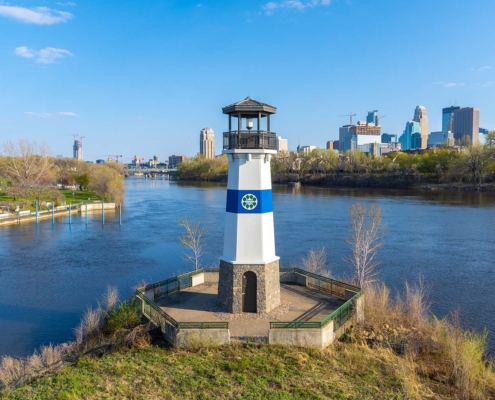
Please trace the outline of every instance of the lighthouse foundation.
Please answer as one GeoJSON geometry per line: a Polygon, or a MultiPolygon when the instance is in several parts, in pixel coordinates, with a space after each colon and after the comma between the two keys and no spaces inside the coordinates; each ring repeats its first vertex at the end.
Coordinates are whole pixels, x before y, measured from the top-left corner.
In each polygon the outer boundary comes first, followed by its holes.
{"type": "Polygon", "coordinates": [[[218,288],[218,299],[226,311],[232,313],[236,314],[244,312],[267,313],[280,306],[280,290],[279,260],[264,264],[234,264],[220,259],[219,283],[218,288]]]}

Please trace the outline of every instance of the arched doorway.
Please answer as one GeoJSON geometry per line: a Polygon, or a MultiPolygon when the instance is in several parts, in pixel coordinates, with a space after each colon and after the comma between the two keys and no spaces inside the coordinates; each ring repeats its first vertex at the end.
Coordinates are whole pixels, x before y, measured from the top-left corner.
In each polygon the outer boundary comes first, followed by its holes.
{"type": "Polygon", "coordinates": [[[242,308],[243,312],[257,313],[257,278],[255,273],[251,271],[248,271],[244,273],[242,281],[242,308]]]}

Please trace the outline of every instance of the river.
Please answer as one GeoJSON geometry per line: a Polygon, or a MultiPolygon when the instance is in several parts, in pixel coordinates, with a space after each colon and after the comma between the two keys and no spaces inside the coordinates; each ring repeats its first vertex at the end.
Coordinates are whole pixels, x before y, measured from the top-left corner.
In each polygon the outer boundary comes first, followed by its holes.
{"type": "MultiPolygon", "coordinates": [[[[175,221],[182,216],[201,222],[208,232],[206,239],[208,246],[204,262],[205,266],[216,266],[222,252],[226,187],[216,184],[195,184],[173,181],[135,177],[126,180],[127,192],[123,209],[123,225],[119,225],[117,212],[106,212],[104,226],[99,213],[92,214],[87,227],[83,216],[75,216],[71,226],[67,217],[58,217],[53,227],[50,220],[41,221],[37,228],[34,222],[0,228],[0,355],[24,356],[30,354],[39,344],[67,342],[86,307],[93,305],[109,285],[118,287],[122,298],[128,298],[137,284],[144,281],[150,283],[191,269],[182,259],[183,250],[179,241],[181,230],[175,221]]],[[[485,327],[495,333],[494,307],[495,303],[495,193],[463,192],[309,188],[294,189],[283,186],[274,186],[274,202],[276,246],[282,265],[286,266],[311,248],[325,247],[333,275],[338,277],[350,271],[341,258],[350,252],[345,240],[349,221],[348,206],[357,202],[367,205],[380,205],[388,232],[384,246],[379,253],[381,278],[397,291],[403,290],[405,280],[415,282],[421,274],[431,290],[432,311],[440,317],[459,307],[465,327],[481,330],[485,327]]],[[[495,341],[492,333],[490,347],[495,349],[495,341]]]]}

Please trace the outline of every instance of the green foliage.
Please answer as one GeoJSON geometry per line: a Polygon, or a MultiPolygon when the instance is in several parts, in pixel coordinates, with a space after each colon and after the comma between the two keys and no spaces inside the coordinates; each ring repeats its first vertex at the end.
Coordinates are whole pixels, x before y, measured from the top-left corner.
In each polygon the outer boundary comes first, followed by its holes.
{"type": "Polygon", "coordinates": [[[178,165],[177,169],[178,177],[181,179],[185,179],[209,181],[221,180],[226,178],[228,170],[228,161],[226,155],[222,155],[212,159],[207,159],[201,155],[187,160],[178,165]]]}
{"type": "Polygon", "coordinates": [[[103,330],[105,333],[110,334],[123,330],[128,330],[137,326],[141,321],[140,307],[141,303],[133,298],[132,300],[119,302],[116,307],[112,308],[108,313],[105,319],[103,330]]]}
{"type": "Polygon", "coordinates": [[[75,181],[79,186],[81,191],[83,188],[87,188],[90,182],[90,177],[88,173],[86,172],[76,175],[75,176],[75,181]]]}

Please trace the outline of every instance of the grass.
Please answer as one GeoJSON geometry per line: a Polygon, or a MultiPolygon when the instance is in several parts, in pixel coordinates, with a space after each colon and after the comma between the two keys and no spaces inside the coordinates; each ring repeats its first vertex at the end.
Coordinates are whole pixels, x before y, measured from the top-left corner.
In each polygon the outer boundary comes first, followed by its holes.
{"type": "MultiPolygon", "coordinates": [[[[237,346],[203,349],[196,352],[162,348],[122,350],[104,356],[99,359],[81,358],[76,366],[68,367],[56,374],[44,378],[6,394],[6,399],[64,399],[181,398],[185,399],[238,398],[256,399],[275,398],[286,399],[293,398],[310,399],[325,398],[346,399],[350,398],[387,399],[405,398],[400,358],[385,350],[373,351],[367,347],[345,344],[321,351],[272,346],[237,346]]],[[[423,390],[422,394],[427,394],[429,390],[423,390]]]]}
{"type": "Polygon", "coordinates": [[[101,201],[100,197],[95,194],[95,192],[87,190],[60,190],[64,197],[63,201],[65,200],[67,205],[70,204],[77,204],[83,202],[93,203],[96,200],[101,201]],[[86,200],[89,198],[91,200],[86,200]]]}

